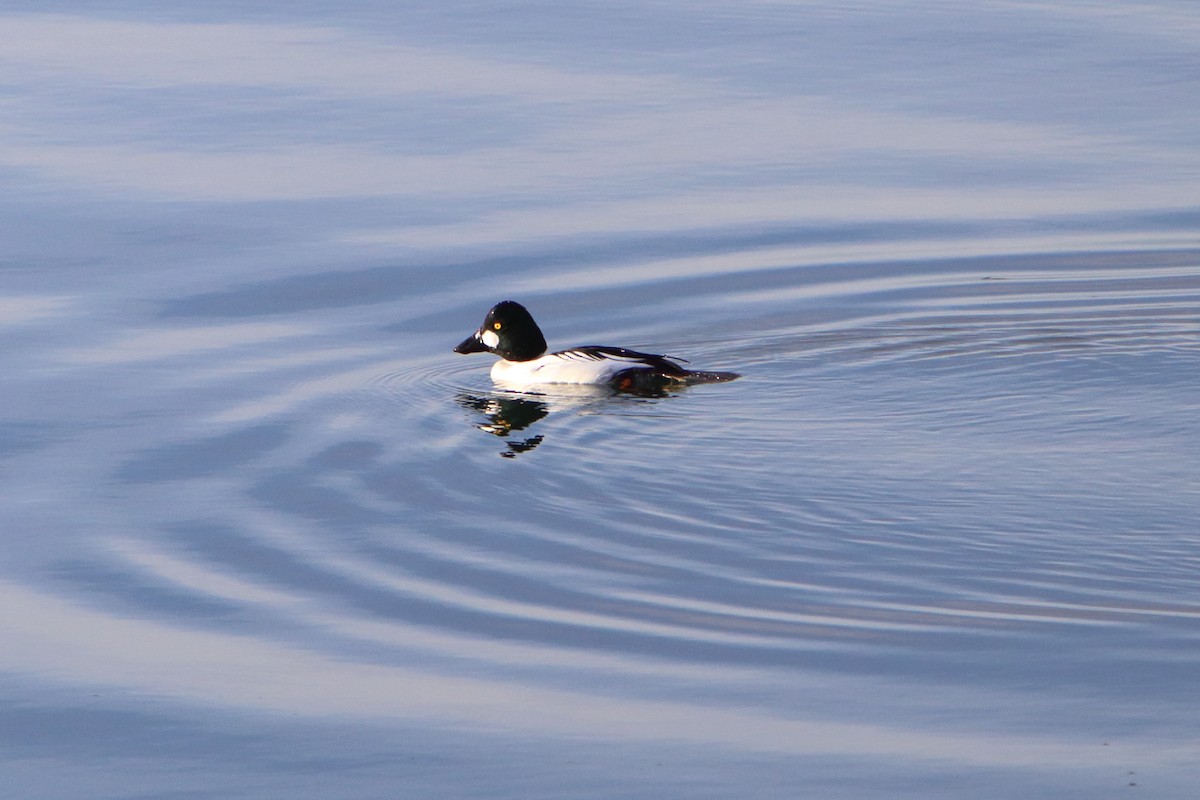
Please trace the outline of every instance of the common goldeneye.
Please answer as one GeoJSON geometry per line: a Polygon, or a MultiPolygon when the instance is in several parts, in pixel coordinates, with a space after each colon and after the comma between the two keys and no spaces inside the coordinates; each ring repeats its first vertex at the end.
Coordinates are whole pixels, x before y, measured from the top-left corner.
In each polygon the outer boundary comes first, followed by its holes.
{"type": "Polygon", "coordinates": [[[585,346],[549,353],[543,334],[528,311],[520,303],[504,300],[491,308],[480,328],[453,350],[461,354],[488,352],[501,356],[489,372],[494,382],[501,385],[516,388],[546,384],[574,384],[607,385],[620,391],[654,393],[673,387],[731,380],[739,377],[737,373],[690,371],[662,355],[645,353],[619,347],[585,346]]]}

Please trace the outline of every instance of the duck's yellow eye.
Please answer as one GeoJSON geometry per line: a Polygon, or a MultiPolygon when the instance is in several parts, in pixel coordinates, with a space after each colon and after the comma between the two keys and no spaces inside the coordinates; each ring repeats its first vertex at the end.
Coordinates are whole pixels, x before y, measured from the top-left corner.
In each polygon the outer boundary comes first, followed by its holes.
{"type": "Polygon", "coordinates": [[[499,322],[495,322],[493,325],[493,329],[497,331],[501,329],[503,323],[499,322]]]}

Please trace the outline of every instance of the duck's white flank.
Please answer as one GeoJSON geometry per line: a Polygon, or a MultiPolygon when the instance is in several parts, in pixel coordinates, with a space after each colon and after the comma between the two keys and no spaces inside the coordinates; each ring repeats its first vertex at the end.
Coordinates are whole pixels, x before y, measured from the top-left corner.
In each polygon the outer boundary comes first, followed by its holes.
{"type": "Polygon", "coordinates": [[[552,383],[567,384],[605,384],[619,373],[632,367],[646,366],[646,361],[632,357],[606,354],[602,356],[587,352],[568,350],[550,354],[528,361],[510,361],[502,359],[493,364],[490,374],[493,381],[515,386],[552,383]]]}

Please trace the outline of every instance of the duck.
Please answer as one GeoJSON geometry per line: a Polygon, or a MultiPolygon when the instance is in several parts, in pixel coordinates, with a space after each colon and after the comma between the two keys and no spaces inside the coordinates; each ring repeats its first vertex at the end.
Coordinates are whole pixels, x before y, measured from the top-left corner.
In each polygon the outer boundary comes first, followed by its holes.
{"type": "Polygon", "coordinates": [[[687,360],[622,347],[587,345],[549,353],[544,335],[529,311],[517,301],[505,300],[494,305],[487,313],[481,327],[453,349],[460,354],[488,352],[500,357],[491,368],[490,376],[494,383],[504,388],[523,390],[551,384],[606,386],[621,392],[644,394],[660,394],[674,388],[697,384],[729,381],[740,377],[737,373],[688,370],[678,362],[687,360]]]}

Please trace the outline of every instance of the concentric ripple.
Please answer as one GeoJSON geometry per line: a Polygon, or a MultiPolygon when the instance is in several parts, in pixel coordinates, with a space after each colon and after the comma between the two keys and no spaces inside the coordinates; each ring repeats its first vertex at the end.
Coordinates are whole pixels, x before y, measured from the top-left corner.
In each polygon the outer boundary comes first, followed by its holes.
{"type": "MultiPolygon", "coordinates": [[[[722,313],[680,323],[669,315],[638,334],[701,364],[743,370],[743,380],[649,399],[563,386],[529,394],[498,391],[487,380],[488,359],[453,356],[448,331],[407,340],[401,357],[385,341],[245,360],[215,351],[210,387],[187,387],[205,406],[207,425],[145,452],[129,451],[110,485],[142,512],[140,531],[107,537],[106,552],[62,561],[59,572],[79,592],[178,624],[213,626],[391,662],[511,664],[496,647],[537,647],[545,658],[582,670],[597,655],[633,674],[646,659],[672,665],[828,666],[867,673],[935,659],[1001,675],[1026,647],[1055,631],[1120,630],[1130,640],[1197,620],[1200,605],[1174,599],[1194,578],[1194,533],[1179,524],[1198,503],[1194,432],[1180,433],[1177,414],[1197,401],[1183,391],[1200,364],[1200,277],[1193,252],[1096,256],[1044,257],[945,264],[772,268],[777,294],[732,295],[722,313]],[[1164,490],[1151,507],[1139,500],[1147,484],[1164,490]],[[978,652],[1007,645],[982,667],[978,652]]],[[[657,300],[648,296],[629,313],[635,316],[657,300]]],[[[666,304],[687,303],[661,287],[666,304]]]]}

